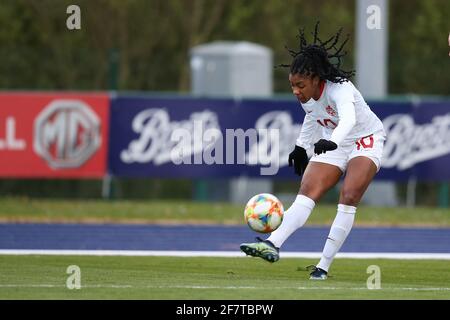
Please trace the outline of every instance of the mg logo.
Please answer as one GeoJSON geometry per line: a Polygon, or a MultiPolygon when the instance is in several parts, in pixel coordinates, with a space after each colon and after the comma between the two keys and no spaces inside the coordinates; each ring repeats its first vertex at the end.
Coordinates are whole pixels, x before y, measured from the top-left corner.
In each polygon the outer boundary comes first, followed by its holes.
{"type": "Polygon", "coordinates": [[[100,128],[100,121],[98,117],[87,104],[78,100],[55,100],[48,105],[38,116],[35,121],[34,130],[34,148],[36,153],[46,160],[49,166],[56,169],[63,168],[70,168],[79,167],[89,159],[99,147],[101,143],[100,128]]]}

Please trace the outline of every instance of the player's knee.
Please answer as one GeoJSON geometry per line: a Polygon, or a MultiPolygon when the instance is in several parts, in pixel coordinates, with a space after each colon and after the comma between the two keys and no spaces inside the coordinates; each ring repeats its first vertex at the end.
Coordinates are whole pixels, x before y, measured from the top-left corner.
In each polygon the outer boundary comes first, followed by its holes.
{"type": "Polygon", "coordinates": [[[362,196],[360,191],[355,189],[343,189],[341,193],[339,202],[342,204],[354,206],[357,206],[362,196]]]}
{"type": "Polygon", "coordinates": [[[304,195],[310,198],[315,201],[319,200],[323,192],[323,188],[321,183],[317,181],[311,182],[313,181],[302,181],[301,183],[300,190],[300,194],[304,195]]]}

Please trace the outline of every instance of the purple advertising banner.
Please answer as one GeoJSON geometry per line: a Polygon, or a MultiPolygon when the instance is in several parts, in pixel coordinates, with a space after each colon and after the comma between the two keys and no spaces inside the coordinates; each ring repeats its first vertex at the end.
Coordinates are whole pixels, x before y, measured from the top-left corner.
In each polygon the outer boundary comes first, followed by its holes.
{"type": "MultiPolygon", "coordinates": [[[[109,170],[112,175],[126,177],[195,178],[217,178],[247,176],[298,179],[292,168],[288,167],[288,159],[300,130],[304,115],[303,110],[294,99],[255,99],[249,100],[184,98],[120,95],[112,100],[111,108],[109,170]]],[[[404,102],[369,102],[370,107],[383,121],[387,135],[381,170],[375,179],[404,181],[413,175],[421,180],[442,181],[450,179],[450,102],[423,102],[414,104],[405,100],[404,102]]]]}

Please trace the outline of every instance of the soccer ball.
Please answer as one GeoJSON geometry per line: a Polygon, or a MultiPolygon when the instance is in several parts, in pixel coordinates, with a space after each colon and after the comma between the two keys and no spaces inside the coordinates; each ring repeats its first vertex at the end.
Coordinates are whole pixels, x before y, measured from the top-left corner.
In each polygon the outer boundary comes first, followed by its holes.
{"type": "Polygon", "coordinates": [[[268,233],[277,229],[282,222],[284,211],[281,201],[271,194],[263,193],[254,196],[247,202],[244,212],[244,218],[249,227],[253,230],[260,233],[268,233]]]}

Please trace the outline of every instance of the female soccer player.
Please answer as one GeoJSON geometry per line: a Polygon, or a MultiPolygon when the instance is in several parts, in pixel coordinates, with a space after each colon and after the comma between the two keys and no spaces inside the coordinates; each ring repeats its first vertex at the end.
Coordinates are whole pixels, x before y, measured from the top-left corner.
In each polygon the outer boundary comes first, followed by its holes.
{"type": "Polygon", "coordinates": [[[372,112],[360,93],[348,79],[354,75],[354,71],[343,71],[340,66],[342,57],[347,53],[340,53],[348,39],[337,47],[342,29],[334,36],[323,42],[318,37],[318,22],[315,28],[313,43],[307,44],[303,29],[299,32],[300,48],[299,52],[288,50],[293,58],[291,65],[281,65],[290,68],[289,81],[293,92],[306,113],[301,130],[294,149],[289,156],[289,166],[293,166],[296,174],[303,175],[298,196],[290,208],[286,211],[282,224],[265,240],[258,238],[256,243],[243,243],[239,248],[248,255],[260,257],[270,262],[279,261],[279,249],[291,234],[304,225],[316,204],[325,193],[336,184],[345,173],[336,215],[323,250],[322,257],[317,265],[312,268],[309,279],[318,280],[327,279],[328,271],[333,260],[352,228],[357,207],[366,189],[380,168],[383,147],[385,139],[385,134],[382,123],[376,115],[372,112]],[[321,131],[321,139],[313,141],[317,129],[321,131]],[[307,152],[311,148],[315,154],[309,159],[307,152]]]}

